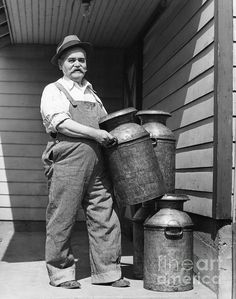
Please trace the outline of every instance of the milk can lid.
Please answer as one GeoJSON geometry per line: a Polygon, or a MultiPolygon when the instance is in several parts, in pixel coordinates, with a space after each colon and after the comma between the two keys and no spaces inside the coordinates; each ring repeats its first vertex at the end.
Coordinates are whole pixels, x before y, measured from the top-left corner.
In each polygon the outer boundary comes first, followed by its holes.
{"type": "Polygon", "coordinates": [[[132,113],[135,113],[135,115],[137,111],[138,110],[133,107],[129,107],[129,108],[122,109],[111,113],[101,118],[101,121],[100,119],[99,124],[102,124],[104,122],[114,118],[117,117],[125,115],[132,113]]]}
{"type": "Polygon", "coordinates": [[[177,201],[182,201],[184,202],[189,200],[189,197],[185,194],[179,194],[171,193],[167,193],[159,200],[162,201],[174,201],[179,202],[177,201]]]}
{"type": "Polygon", "coordinates": [[[184,228],[193,226],[193,222],[188,214],[182,211],[176,210],[175,209],[163,208],[145,222],[144,225],[145,228],[154,228],[176,227],[180,227],[184,228]]]}
{"type": "Polygon", "coordinates": [[[165,111],[159,110],[141,110],[139,111],[138,111],[136,115],[138,116],[139,115],[161,115],[169,117],[171,116],[171,114],[165,111]]]}

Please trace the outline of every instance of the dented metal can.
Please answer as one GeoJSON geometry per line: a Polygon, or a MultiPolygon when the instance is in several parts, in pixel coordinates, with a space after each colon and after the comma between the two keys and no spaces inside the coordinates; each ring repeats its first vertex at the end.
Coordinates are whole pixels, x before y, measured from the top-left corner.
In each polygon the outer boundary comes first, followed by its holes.
{"type": "MultiPolygon", "coordinates": [[[[147,220],[144,224],[144,288],[155,291],[166,292],[174,292],[185,291],[193,289],[193,224],[191,219],[188,214],[182,211],[171,208],[170,202],[174,202],[175,195],[165,195],[160,201],[162,204],[162,208],[153,216],[147,220]]],[[[180,196],[176,195],[176,201],[186,200],[186,196],[180,196]]]]}
{"type": "Polygon", "coordinates": [[[149,134],[144,128],[137,123],[135,116],[138,111],[134,108],[130,107],[110,114],[102,118],[99,124],[101,129],[105,129],[117,139],[117,144],[104,149],[105,156],[107,160],[116,196],[121,205],[132,205],[150,200],[162,196],[166,191],[162,175],[152,144],[149,134]]]}
{"type": "Polygon", "coordinates": [[[142,110],[138,111],[136,115],[140,121],[140,123],[144,128],[145,130],[149,132],[152,140],[155,153],[159,163],[160,168],[162,173],[166,188],[166,192],[173,192],[175,188],[175,152],[176,144],[175,138],[173,133],[166,125],[166,120],[172,115],[169,113],[164,111],[158,110],[142,110]]]}

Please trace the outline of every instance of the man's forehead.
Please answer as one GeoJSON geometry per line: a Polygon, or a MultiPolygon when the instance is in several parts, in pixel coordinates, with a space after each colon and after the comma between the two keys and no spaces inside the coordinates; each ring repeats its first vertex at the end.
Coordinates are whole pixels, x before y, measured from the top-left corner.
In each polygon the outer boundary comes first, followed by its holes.
{"type": "Polygon", "coordinates": [[[75,47],[77,48],[68,49],[65,53],[64,52],[62,56],[67,57],[65,58],[72,57],[82,57],[86,58],[86,54],[85,50],[80,47],[75,47]]]}

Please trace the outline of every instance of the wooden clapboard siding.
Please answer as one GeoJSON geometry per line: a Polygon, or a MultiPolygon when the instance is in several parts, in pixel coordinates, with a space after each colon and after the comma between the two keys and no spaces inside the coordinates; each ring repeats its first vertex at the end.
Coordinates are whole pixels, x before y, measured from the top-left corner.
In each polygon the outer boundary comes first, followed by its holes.
{"type": "Polygon", "coordinates": [[[194,0],[186,1],[182,0],[172,2],[163,15],[148,32],[144,39],[143,84],[143,109],[161,109],[171,113],[172,117],[168,119],[167,125],[174,132],[176,139],[176,192],[188,194],[191,200],[184,206],[187,211],[206,216],[212,217],[213,213],[214,141],[214,121],[215,97],[214,90],[215,74],[214,70],[215,50],[215,18],[214,14],[215,0],[194,0]],[[167,23],[166,16],[172,16],[167,23]]]}
{"type": "MultiPolygon", "coordinates": [[[[29,182],[27,183],[36,182],[44,182],[45,180],[44,175],[42,171],[42,166],[40,165],[39,169],[35,169],[34,160],[27,158],[23,159],[23,158],[19,159],[18,157],[17,161],[21,160],[23,162],[16,165],[14,164],[9,166],[9,168],[6,173],[5,169],[0,169],[0,173],[1,181],[4,182],[29,182]],[[25,167],[25,162],[32,163],[31,165],[34,165],[34,170],[29,167],[25,167]]],[[[1,159],[0,162],[1,164],[1,159]]]]}
{"type": "MultiPolygon", "coordinates": [[[[17,58],[19,61],[19,58],[23,59],[26,57],[25,53],[27,52],[27,57],[30,58],[44,59],[45,61],[49,61],[52,56],[54,55],[55,49],[54,47],[47,45],[40,46],[36,44],[31,44],[30,47],[30,52],[29,49],[29,45],[25,44],[15,44],[14,46],[8,47],[1,49],[1,57],[10,58],[17,58]]],[[[50,66],[46,66],[49,67],[50,69],[50,66]]]]}
{"type": "Polygon", "coordinates": [[[41,120],[37,120],[31,119],[32,120],[26,119],[12,119],[8,118],[10,119],[0,119],[0,127],[2,131],[11,131],[16,130],[14,131],[29,132],[44,132],[45,130],[44,125],[43,127],[42,122],[41,120]],[[29,124],[29,120],[30,122],[30,127],[29,124]]]}
{"type": "Polygon", "coordinates": [[[59,72],[48,63],[49,57],[43,47],[22,46],[11,46],[13,47],[3,48],[0,52],[0,87],[0,132],[0,205],[0,220],[45,220],[45,210],[47,199],[47,186],[43,171],[41,160],[41,156],[47,139],[42,123],[39,111],[40,95],[45,85],[49,82],[53,81],[59,76],[59,72]],[[44,52],[43,56],[38,56],[40,49],[44,52]]]}
{"type": "Polygon", "coordinates": [[[9,170],[14,169],[14,170],[18,169],[22,170],[29,169],[37,171],[35,170],[42,170],[42,164],[39,158],[37,157],[29,157],[31,158],[25,157],[21,157],[19,160],[19,157],[13,158],[15,157],[1,157],[0,160],[0,168],[6,170],[6,169],[9,170]]]}
{"type": "MultiPolygon", "coordinates": [[[[196,53],[200,51],[206,42],[206,45],[212,41],[212,34],[208,27],[207,23],[211,21],[213,17],[214,13],[214,9],[213,0],[208,4],[204,10],[202,9],[196,13],[196,9],[199,8],[199,1],[196,1],[196,4],[191,1],[184,8],[181,12],[173,21],[162,34],[164,40],[158,42],[160,54],[159,52],[153,59],[154,66],[147,62],[144,68],[144,77],[147,81],[159,68],[164,67],[166,62],[170,59],[180,50],[180,55],[177,55],[179,58],[181,55],[183,60],[183,52],[185,58],[183,62],[186,63],[187,60],[192,58],[196,53]],[[195,13],[192,20],[186,23],[183,29],[179,23],[179,19],[183,20],[189,18],[190,8],[194,3],[194,9],[193,13],[195,13]],[[168,38],[168,43],[166,40],[166,36],[174,37],[172,39],[168,38]],[[207,42],[204,39],[206,33],[207,36],[207,42]],[[157,64],[157,68],[155,71],[154,65],[157,64]],[[164,52],[163,54],[163,48],[166,48],[164,52]],[[176,21],[176,25],[172,24],[176,21]],[[185,16],[183,19],[183,13],[185,16]]],[[[179,65],[178,62],[175,62],[175,68],[182,65],[181,62],[181,57],[179,65]]]]}
{"type": "Polygon", "coordinates": [[[43,143],[42,145],[36,144],[25,144],[7,143],[5,144],[1,144],[0,151],[0,156],[9,157],[40,157],[40,156],[44,149],[45,145],[43,143]]]}
{"type": "MultiPolygon", "coordinates": [[[[176,36],[179,32],[180,39],[178,36],[179,42],[179,48],[181,48],[185,43],[189,41],[189,37],[196,33],[195,27],[200,25],[199,19],[195,20],[194,16],[196,12],[199,8],[206,0],[198,1],[188,1],[182,0],[177,3],[174,0],[169,9],[157,23],[153,27],[146,36],[145,40],[145,46],[146,44],[144,51],[144,60],[146,60],[146,54],[152,60],[159,55],[163,47],[168,48],[173,38],[176,38],[176,36]],[[191,26],[186,30],[185,26],[190,23],[191,26]],[[154,54],[152,50],[154,46],[156,50],[154,54]],[[171,21],[166,23],[166,17],[171,21]],[[184,30],[184,34],[179,31],[184,30]],[[196,22],[191,24],[192,20],[196,22]],[[159,32],[158,36],[155,32],[159,32]],[[193,17],[190,20],[189,16],[193,17]],[[167,35],[169,38],[165,39],[167,35]],[[181,20],[182,24],[178,21],[181,20]],[[186,33],[188,35],[185,37],[186,33]]],[[[145,61],[144,66],[146,67],[151,62],[145,61]]],[[[173,56],[173,52],[170,54],[166,54],[169,59],[169,55],[173,56]]],[[[174,49],[168,51],[175,51],[176,47],[170,47],[174,49]]]]}
{"type": "MultiPolygon", "coordinates": [[[[0,210],[0,219],[3,220],[7,220],[12,219],[16,220],[35,221],[44,221],[45,219],[45,208],[23,207],[24,208],[18,207],[13,207],[9,208],[3,207],[0,210]]],[[[78,212],[77,220],[85,220],[84,214],[82,209],[81,208],[78,212]]]]}
{"type": "Polygon", "coordinates": [[[1,207],[10,208],[8,207],[21,208],[45,208],[47,204],[48,200],[48,199],[47,195],[39,195],[36,197],[37,196],[27,195],[14,195],[10,196],[7,194],[3,195],[0,195],[0,197],[1,207]]]}
{"type": "Polygon", "coordinates": [[[9,107],[5,106],[7,107],[2,107],[0,113],[0,118],[3,119],[25,119],[27,120],[32,119],[32,120],[36,119],[40,120],[41,118],[40,114],[39,113],[39,107],[9,107]]]}
{"type": "MultiPolygon", "coordinates": [[[[34,133],[30,132],[6,132],[2,131],[1,133],[0,140],[2,144],[25,144],[29,145],[33,144],[37,145],[41,145],[46,143],[48,139],[47,135],[45,133],[41,133],[35,132],[34,133]]],[[[30,121],[29,124],[30,126],[30,121]]]]}
{"type": "MultiPolygon", "coordinates": [[[[183,64],[187,64],[187,68],[192,66],[186,63],[189,61],[192,63],[193,67],[192,73],[192,77],[194,77],[194,70],[196,73],[196,69],[194,69],[194,63],[192,59],[200,53],[204,48],[212,43],[214,39],[214,24],[213,20],[208,23],[206,27],[205,27],[186,45],[173,57],[163,65],[161,59],[156,62],[161,66],[156,65],[158,70],[153,75],[147,76],[144,92],[149,93],[152,85],[153,87],[153,82],[155,81],[157,85],[158,85],[172,75],[173,72],[178,71],[178,66],[180,69],[183,64]],[[191,49],[194,49],[194,52],[192,53],[191,49]]],[[[207,55],[203,55],[202,60],[207,59],[207,55]]],[[[151,66],[147,68],[148,72],[151,66]]],[[[163,57],[164,55],[166,53],[163,53],[163,57]]]]}
{"type": "Polygon", "coordinates": [[[212,94],[208,94],[208,95],[197,100],[191,103],[190,105],[184,106],[181,108],[172,112],[172,117],[170,127],[173,130],[179,127],[183,127],[202,120],[213,116],[214,114],[214,98],[212,94]]]}
{"type": "Polygon", "coordinates": [[[149,108],[156,109],[158,105],[158,109],[162,109],[171,112],[171,113],[184,105],[188,105],[196,100],[200,101],[205,99],[208,100],[209,96],[213,96],[214,84],[214,71],[212,68],[201,76],[190,82],[172,94],[168,95],[160,101],[149,108]]]}
{"type": "MultiPolygon", "coordinates": [[[[44,70],[42,69],[49,70],[53,70],[52,66],[50,66],[49,59],[37,59],[37,56],[32,57],[30,60],[30,64],[28,63],[27,63],[29,58],[27,57],[28,58],[25,57],[20,59],[16,56],[17,57],[12,56],[14,57],[4,57],[4,59],[1,59],[0,62],[0,68],[6,70],[11,70],[15,69],[20,70],[30,70],[34,69],[38,71],[39,70],[44,70]]],[[[16,46],[17,49],[20,46],[16,46]]]]}
{"type": "Polygon", "coordinates": [[[188,63],[179,70],[174,73],[169,77],[167,77],[165,81],[158,86],[158,88],[152,88],[157,83],[154,79],[152,86],[147,86],[147,88],[144,88],[144,95],[146,99],[148,105],[154,102],[157,98],[161,99],[169,94],[171,94],[183,86],[203,73],[212,67],[214,62],[214,46],[212,45],[202,53],[188,63]],[[165,92],[168,91],[168,94],[165,92]]]}
{"type": "Polygon", "coordinates": [[[183,169],[183,170],[193,168],[191,169],[198,168],[211,168],[213,165],[213,150],[212,145],[210,142],[209,144],[205,144],[197,147],[196,146],[191,150],[190,151],[189,147],[187,152],[184,150],[180,151],[180,149],[176,154],[176,168],[180,170],[183,169]]]}
{"type": "Polygon", "coordinates": [[[35,107],[39,108],[38,95],[30,95],[8,94],[0,94],[0,103],[1,107],[12,107],[10,106],[19,107],[35,107]]]}
{"type": "Polygon", "coordinates": [[[196,214],[196,211],[201,211],[201,213],[203,216],[210,217],[209,212],[211,210],[212,204],[212,192],[206,193],[208,192],[201,192],[185,190],[181,189],[183,190],[176,190],[176,193],[187,194],[189,198],[189,201],[184,204],[185,209],[192,213],[196,214]]]}
{"type": "MultiPolygon", "coordinates": [[[[43,171],[41,156],[48,138],[42,123],[40,112],[40,99],[42,91],[45,85],[58,79],[62,74],[56,68],[50,64],[50,59],[54,53],[56,47],[33,45],[18,45],[0,49],[0,220],[45,220],[45,210],[47,203],[47,183],[43,171]]],[[[123,103],[122,99],[123,73],[123,50],[108,49],[98,49],[94,51],[94,58],[88,61],[89,67],[88,78],[93,84],[94,88],[103,101],[109,113],[122,108],[123,103]]],[[[80,209],[78,219],[84,220],[84,215],[80,209]]]]}
{"type": "Polygon", "coordinates": [[[208,192],[212,192],[213,184],[212,186],[213,180],[213,174],[211,170],[207,171],[203,171],[191,172],[192,171],[184,172],[178,172],[176,175],[176,187],[179,191],[180,189],[187,190],[195,191],[208,192]]]}
{"type": "Polygon", "coordinates": [[[177,153],[178,149],[192,146],[196,146],[200,144],[204,144],[206,143],[213,142],[213,128],[214,124],[213,123],[213,119],[207,119],[207,120],[199,122],[187,127],[182,128],[175,130],[174,131],[176,139],[177,153]]]}
{"type": "Polygon", "coordinates": [[[26,195],[24,194],[36,196],[47,195],[47,192],[46,183],[38,182],[29,183],[21,182],[1,182],[1,194],[6,195],[26,195]]]}
{"type": "Polygon", "coordinates": [[[26,73],[24,69],[15,69],[13,73],[11,69],[6,69],[0,73],[0,81],[3,82],[19,82],[19,78],[21,82],[41,82],[45,83],[53,81],[55,78],[55,71],[54,69],[50,70],[40,69],[35,72],[35,69],[29,69],[26,73]]]}
{"type": "Polygon", "coordinates": [[[14,219],[15,221],[17,220],[21,220],[36,221],[34,220],[40,221],[44,221],[45,219],[45,208],[26,207],[20,208],[10,207],[12,208],[6,207],[1,207],[0,212],[0,219],[3,220],[10,220],[14,219]]]}

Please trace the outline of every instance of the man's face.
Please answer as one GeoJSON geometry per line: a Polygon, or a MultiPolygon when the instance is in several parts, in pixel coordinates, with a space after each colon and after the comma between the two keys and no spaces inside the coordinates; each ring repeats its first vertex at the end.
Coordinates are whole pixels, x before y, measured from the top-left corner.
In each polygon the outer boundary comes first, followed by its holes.
{"type": "Polygon", "coordinates": [[[66,54],[62,55],[59,61],[59,67],[62,71],[64,75],[65,76],[70,79],[80,84],[87,70],[86,59],[86,55],[85,51],[81,48],[74,48],[64,53],[66,54]]]}

